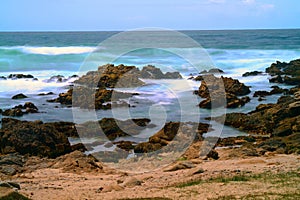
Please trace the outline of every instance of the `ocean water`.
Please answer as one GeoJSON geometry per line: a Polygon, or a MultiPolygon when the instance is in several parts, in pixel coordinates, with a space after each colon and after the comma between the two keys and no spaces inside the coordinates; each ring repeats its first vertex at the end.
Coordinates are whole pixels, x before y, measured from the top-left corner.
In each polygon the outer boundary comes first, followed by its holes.
{"type": "MultiPolygon", "coordinates": [[[[98,66],[105,64],[112,59],[114,64],[134,65],[140,68],[151,63],[165,71],[178,71],[186,78],[191,74],[195,74],[199,72],[185,59],[168,51],[152,48],[137,49],[113,59],[117,56],[103,49],[97,49],[98,44],[120,33],[118,32],[11,32],[0,32],[0,76],[7,76],[13,73],[31,74],[39,80],[34,81],[30,79],[10,80],[0,80],[0,109],[6,109],[25,102],[30,101],[37,105],[41,113],[25,115],[19,118],[23,120],[66,121],[84,122],[90,120],[88,111],[77,111],[82,113],[74,119],[72,109],[59,104],[46,102],[47,99],[55,98],[59,93],[67,90],[67,86],[72,83],[73,79],[63,83],[45,81],[55,75],[62,75],[66,77],[76,74],[81,75],[90,70],[96,70],[98,66]],[[21,100],[11,100],[12,95],[23,92],[30,98],[21,100]],[[42,92],[55,92],[54,96],[37,96],[42,92]]],[[[255,90],[269,90],[272,85],[268,83],[268,75],[264,74],[253,77],[241,77],[244,72],[257,70],[262,71],[272,63],[278,60],[287,62],[300,57],[300,28],[291,30],[244,30],[210,31],[180,31],[200,44],[213,66],[220,68],[225,71],[224,76],[236,78],[250,86],[253,94],[255,90]]],[[[144,80],[148,85],[138,88],[127,88],[119,90],[138,92],[142,94],[128,101],[136,107],[126,108],[117,108],[112,111],[97,111],[96,115],[98,119],[105,117],[113,117],[121,119],[136,117],[149,117],[161,127],[165,121],[199,121],[211,115],[218,115],[227,112],[247,112],[254,109],[259,103],[256,98],[252,98],[251,102],[242,108],[210,111],[198,108],[197,104],[201,100],[192,95],[192,91],[198,88],[201,83],[184,79],[180,81],[168,80],[144,80]]],[[[192,47],[176,48],[176,52],[194,55],[199,49],[192,47]]],[[[224,127],[223,135],[240,134],[234,130],[224,127]]],[[[267,97],[264,103],[275,102],[280,95],[267,97]]],[[[141,42],[152,44],[153,38],[145,36],[141,42]]],[[[201,66],[201,56],[199,56],[199,63],[200,69],[206,69],[205,63],[201,66]]],[[[168,43],[177,42],[175,38],[169,38],[168,43]]]]}

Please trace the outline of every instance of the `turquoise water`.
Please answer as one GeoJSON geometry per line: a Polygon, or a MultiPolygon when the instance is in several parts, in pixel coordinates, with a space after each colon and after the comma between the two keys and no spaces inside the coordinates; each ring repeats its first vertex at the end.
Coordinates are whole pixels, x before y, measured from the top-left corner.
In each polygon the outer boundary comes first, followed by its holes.
{"type": "MultiPolygon", "coordinates": [[[[46,82],[45,80],[54,75],[70,76],[78,73],[82,64],[90,53],[96,49],[97,45],[112,36],[119,32],[31,32],[18,33],[0,32],[0,76],[6,76],[12,73],[22,73],[31,74],[38,78],[38,81],[26,80],[0,80],[0,108],[5,109],[29,101],[35,103],[42,113],[25,115],[19,119],[32,120],[41,119],[45,121],[73,121],[72,109],[56,104],[50,104],[45,101],[55,97],[61,92],[66,91],[66,87],[72,80],[66,83],[46,82]],[[20,92],[24,93],[30,97],[25,100],[11,101],[11,96],[20,92]],[[57,94],[53,96],[39,97],[38,92],[51,92],[57,94]],[[60,109],[53,109],[56,105],[60,109]]],[[[242,77],[243,72],[257,70],[264,71],[264,69],[277,60],[284,61],[289,61],[300,57],[300,29],[292,30],[268,30],[202,31],[180,31],[199,43],[207,52],[215,66],[224,70],[227,76],[237,78],[248,85],[252,86],[252,91],[259,90],[269,90],[268,76],[264,74],[256,77],[242,77]]],[[[189,87],[183,87],[183,82],[149,81],[146,87],[136,89],[143,94],[132,101],[140,101],[140,105],[149,106],[154,104],[159,107],[163,106],[167,114],[167,120],[199,121],[197,115],[198,107],[189,101],[193,89],[197,89],[200,83],[188,81],[189,87]],[[189,113],[186,118],[182,120],[182,111],[179,107],[178,99],[191,104],[185,111],[189,113]]],[[[180,72],[186,77],[191,73],[198,73],[186,60],[168,52],[158,49],[148,48],[131,52],[115,60],[115,64],[124,64],[142,67],[148,64],[153,64],[159,67],[164,71],[175,70],[180,72]]],[[[115,56],[102,49],[97,54],[97,60],[91,60],[86,64],[93,70],[115,56]]],[[[148,117],[151,113],[138,105],[130,110],[131,117],[148,117]]],[[[254,109],[259,103],[255,98],[250,103],[239,109],[228,110],[227,112],[246,112],[254,109]]],[[[115,115],[109,111],[97,111],[98,118],[107,117],[128,118],[128,116],[115,115]]],[[[201,109],[201,119],[211,115],[210,111],[201,109]]],[[[183,48],[179,50],[193,53],[198,49],[192,48],[183,48]]],[[[275,102],[279,96],[273,96],[268,98],[266,102],[275,102]]],[[[140,42],[151,43],[153,38],[149,37],[140,42]]],[[[83,116],[82,121],[89,120],[83,116]]]]}

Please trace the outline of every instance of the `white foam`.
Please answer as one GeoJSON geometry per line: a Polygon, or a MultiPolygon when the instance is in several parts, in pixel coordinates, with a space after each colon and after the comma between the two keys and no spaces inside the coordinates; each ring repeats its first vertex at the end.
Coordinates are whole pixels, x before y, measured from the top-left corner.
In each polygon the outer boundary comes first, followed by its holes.
{"type": "Polygon", "coordinates": [[[55,47],[56,46],[49,47],[29,46],[14,46],[10,47],[1,47],[0,49],[9,50],[16,50],[20,51],[24,53],[32,54],[51,55],[56,55],[75,54],[79,54],[90,53],[96,50],[97,48],[98,47],[84,46],[73,46],[55,47]]]}
{"type": "Polygon", "coordinates": [[[73,54],[78,54],[89,53],[95,50],[97,48],[93,47],[88,47],[74,46],[70,46],[68,47],[22,47],[22,51],[28,53],[36,54],[49,55],[56,55],[73,54]]]}

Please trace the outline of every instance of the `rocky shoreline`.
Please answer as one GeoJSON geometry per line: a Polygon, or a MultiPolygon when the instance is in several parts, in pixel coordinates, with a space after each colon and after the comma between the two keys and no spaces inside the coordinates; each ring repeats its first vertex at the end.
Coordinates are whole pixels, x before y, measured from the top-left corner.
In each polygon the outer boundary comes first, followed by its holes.
{"type": "MultiPolygon", "coordinates": [[[[166,122],[162,128],[145,142],[137,143],[125,140],[117,141],[115,139],[137,134],[144,130],[155,126],[146,118],[123,121],[110,118],[105,118],[96,122],[88,122],[81,124],[66,122],[45,123],[41,121],[31,122],[8,118],[2,118],[0,133],[0,180],[28,180],[28,174],[35,173],[41,169],[50,172],[58,169],[65,173],[99,173],[109,178],[110,174],[122,180],[104,187],[99,187],[94,192],[102,194],[127,190],[127,188],[138,187],[147,183],[147,179],[123,180],[124,173],[114,171],[104,166],[102,162],[91,155],[87,156],[83,153],[97,145],[109,145],[118,147],[116,150],[101,156],[108,159],[104,162],[115,162],[126,159],[131,153],[144,154],[151,158],[151,152],[159,151],[160,155],[172,152],[173,145],[179,145],[186,150],[176,163],[163,169],[162,174],[180,170],[189,170],[198,168],[204,162],[216,162],[220,160],[265,158],[271,155],[286,154],[299,159],[300,143],[300,60],[295,60],[288,63],[274,62],[265,72],[272,77],[268,80],[279,85],[273,86],[271,91],[255,91],[253,97],[263,100],[266,95],[283,94],[275,104],[259,104],[254,111],[246,113],[228,113],[224,116],[210,118],[206,120],[221,121],[225,118],[225,125],[235,128],[249,135],[222,139],[202,136],[212,130],[208,123],[166,122]],[[77,129],[82,129],[86,138],[93,138],[97,135],[97,140],[90,144],[79,143],[72,146],[68,138],[79,138],[77,129]],[[281,89],[280,84],[293,85],[290,89],[281,89]],[[102,129],[101,135],[96,132],[99,124],[102,129]],[[193,136],[192,144],[186,143],[191,136],[193,136]],[[191,130],[197,130],[194,136],[191,130]]],[[[114,91],[114,88],[140,86],[145,83],[140,79],[182,79],[181,75],[176,72],[163,73],[157,68],[153,66],[147,66],[140,70],[133,66],[115,65],[107,65],[98,67],[98,71],[89,72],[74,82],[76,86],[61,94],[56,98],[48,101],[88,109],[110,109],[114,103],[137,94],[118,92],[114,91]],[[95,93],[94,98],[89,98],[90,93],[95,93]],[[112,99],[113,92],[116,96],[112,99]]],[[[218,69],[204,72],[194,80],[202,80],[199,89],[193,93],[204,99],[199,104],[200,108],[210,109],[219,107],[234,108],[243,106],[252,99],[248,96],[251,88],[235,79],[216,75],[224,72],[218,69]]],[[[40,112],[34,104],[28,102],[23,105],[16,106],[10,109],[0,112],[4,116],[20,116],[24,114],[40,112]]],[[[35,78],[28,75],[12,75],[7,78],[35,78]]],[[[262,72],[253,71],[242,76],[253,76],[262,74],[262,72]]],[[[25,193],[29,198],[38,199],[39,195],[25,193]]],[[[16,187],[8,183],[5,188],[13,189],[12,193],[16,187]]],[[[197,169],[198,174],[203,174],[204,170],[197,169]]],[[[127,103],[122,102],[121,106],[131,106],[127,103]]],[[[177,173],[172,180],[176,182],[177,173]]],[[[22,94],[17,96],[25,98],[22,94]]],[[[0,185],[0,190],[5,187],[0,185]]]]}

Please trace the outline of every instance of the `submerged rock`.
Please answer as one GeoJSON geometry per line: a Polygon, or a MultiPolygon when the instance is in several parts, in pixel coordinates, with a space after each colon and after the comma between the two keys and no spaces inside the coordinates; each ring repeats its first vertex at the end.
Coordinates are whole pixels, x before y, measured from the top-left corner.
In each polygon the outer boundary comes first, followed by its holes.
{"type": "Polygon", "coordinates": [[[13,108],[5,110],[1,113],[3,114],[1,115],[6,116],[19,117],[25,115],[23,114],[34,113],[38,113],[38,109],[34,104],[30,102],[26,102],[23,106],[21,105],[16,106],[13,108]],[[26,111],[23,111],[24,110],[26,111]]]}
{"type": "Polygon", "coordinates": [[[10,74],[8,77],[8,78],[13,79],[29,78],[34,78],[34,76],[29,74],[28,75],[20,74],[10,74]]]}
{"type": "Polygon", "coordinates": [[[20,99],[29,98],[27,96],[21,93],[16,95],[15,95],[11,98],[14,99],[20,99]]]}
{"type": "Polygon", "coordinates": [[[251,72],[247,72],[242,75],[243,77],[254,76],[260,75],[264,72],[260,71],[253,71],[251,72]]]}

